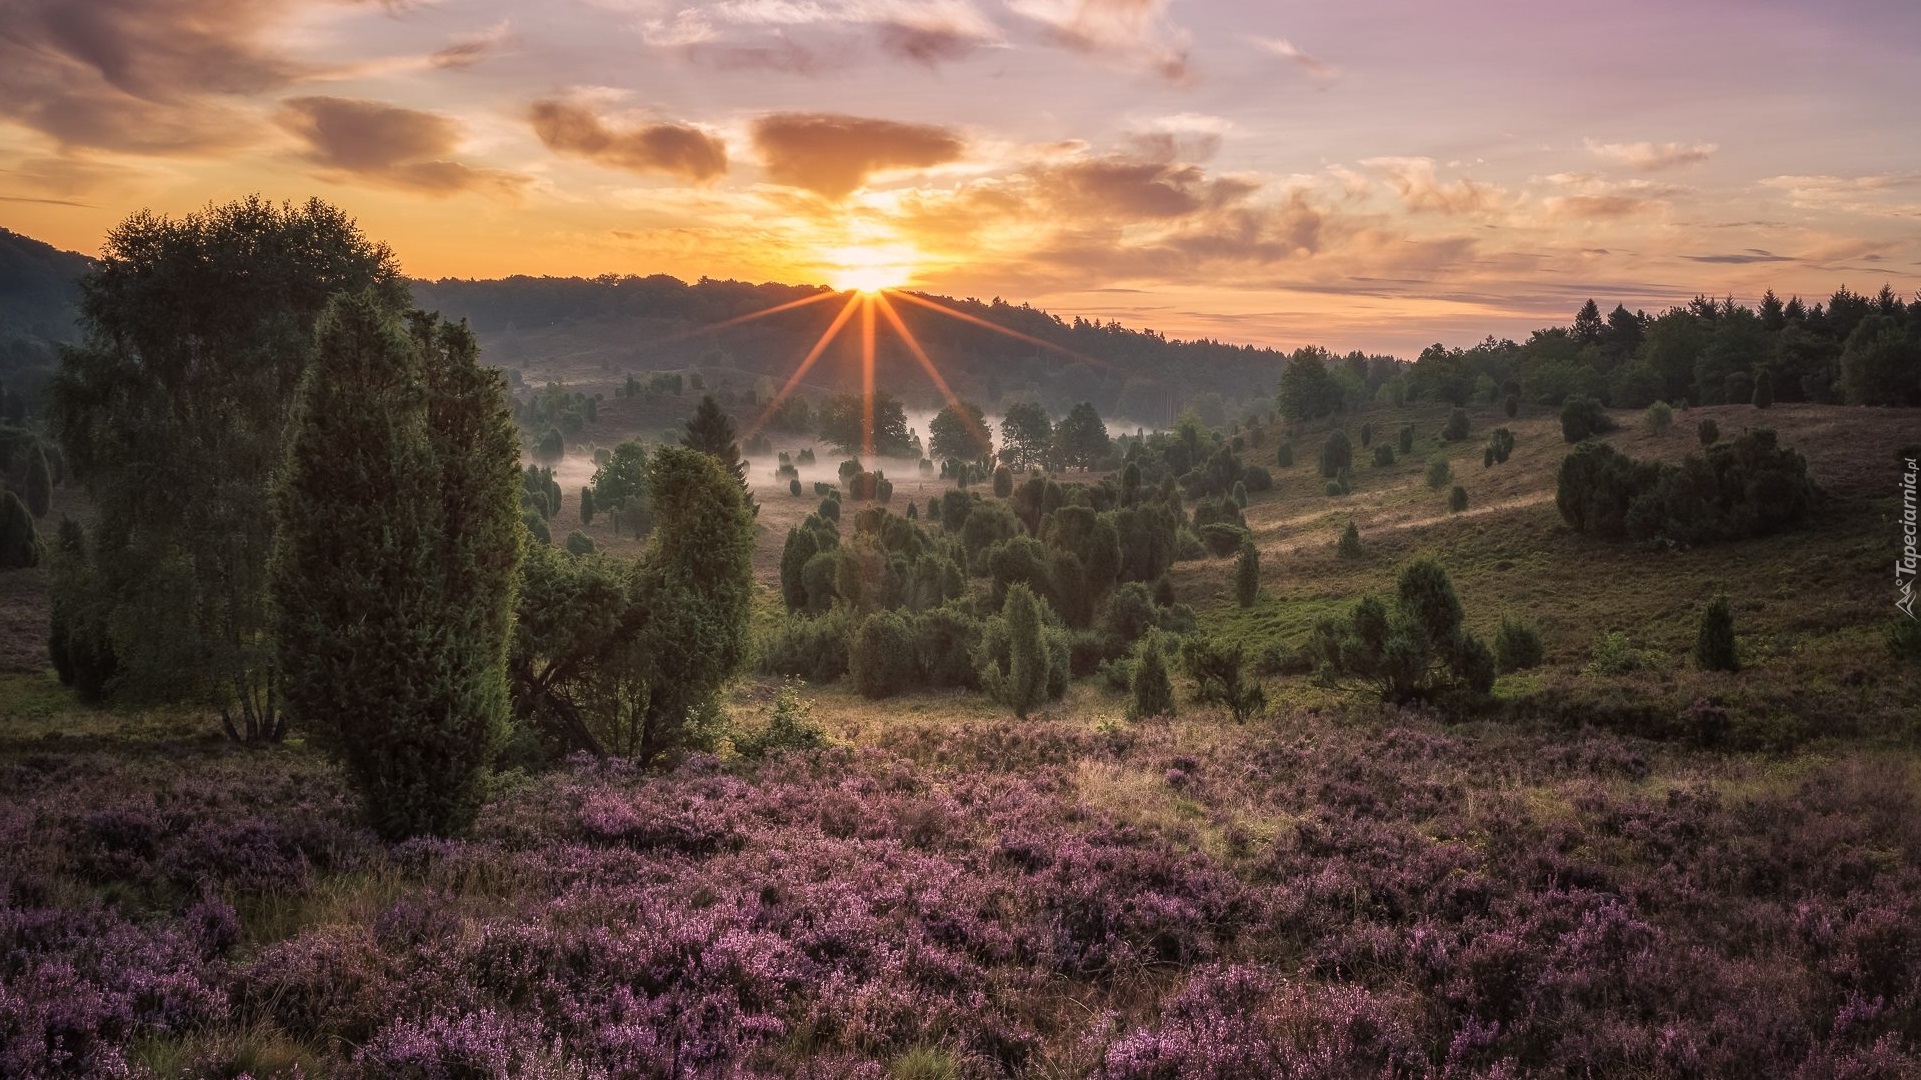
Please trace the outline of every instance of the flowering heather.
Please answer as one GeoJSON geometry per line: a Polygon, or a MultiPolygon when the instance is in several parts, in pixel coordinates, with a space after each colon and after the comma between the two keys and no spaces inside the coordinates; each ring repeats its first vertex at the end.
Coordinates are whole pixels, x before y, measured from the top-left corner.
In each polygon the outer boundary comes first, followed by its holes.
{"type": "Polygon", "coordinates": [[[773,754],[755,764],[690,754],[667,773],[583,760],[503,790],[467,838],[384,844],[356,825],[338,777],[306,753],[192,747],[0,756],[0,1077],[235,1076],[478,1078],[959,1076],[1128,1078],[1593,1076],[1874,1078],[1912,1076],[1921,1065],[1921,811],[1912,767],[1865,754],[1776,765],[1597,735],[1540,735],[1493,727],[1445,728],[1411,713],[1335,720],[1298,712],[1239,727],[1214,714],[1100,730],[1066,719],[890,727],[873,747],[773,754]]]}

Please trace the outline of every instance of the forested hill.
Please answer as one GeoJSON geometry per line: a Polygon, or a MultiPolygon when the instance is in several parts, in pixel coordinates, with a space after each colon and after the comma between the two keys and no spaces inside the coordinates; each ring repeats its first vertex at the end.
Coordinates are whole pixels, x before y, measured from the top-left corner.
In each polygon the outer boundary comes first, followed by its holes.
{"type": "MultiPolygon", "coordinates": [[[[718,330],[701,329],[824,291],[821,287],[703,280],[692,285],[662,274],[648,277],[551,278],[415,281],[414,294],[421,307],[471,321],[494,360],[523,370],[530,381],[561,378],[572,384],[694,368],[713,383],[750,387],[763,378],[782,381],[834,320],[842,304],[831,299],[718,330]]],[[[1271,395],[1284,355],[1269,348],[1169,339],[1151,330],[1056,316],[1029,306],[928,296],[950,309],[1059,347],[1045,348],[899,300],[893,306],[959,395],[987,405],[1031,395],[1058,413],[1081,401],[1092,401],[1104,415],[1150,424],[1169,422],[1182,408],[1215,400],[1226,408],[1271,395]]],[[[882,386],[914,407],[938,405],[937,390],[881,317],[877,335],[882,386]]],[[[809,391],[846,391],[859,387],[859,328],[855,319],[807,377],[809,391]]]]}
{"type": "Polygon", "coordinates": [[[77,281],[92,263],[86,256],[62,250],[0,227],[0,417],[13,419],[34,408],[41,388],[57,363],[57,343],[74,340],[79,296],[77,281]]]}

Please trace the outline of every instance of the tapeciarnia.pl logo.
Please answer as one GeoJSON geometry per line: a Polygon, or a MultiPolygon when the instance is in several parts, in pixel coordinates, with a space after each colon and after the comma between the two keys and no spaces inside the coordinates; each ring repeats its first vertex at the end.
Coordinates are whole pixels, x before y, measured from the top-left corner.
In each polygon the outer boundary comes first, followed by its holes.
{"type": "Polygon", "coordinates": [[[1903,494],[1901,519],[1903,534],[1902,550],[1896,564],[1897,607],[1912,619],[1917,618],[1914,608],[1914,587],[1919,557],[1917,553],[1917,474],[1921,473],[1916,458],[1906,458],[1902,480],[1903,494]]]}

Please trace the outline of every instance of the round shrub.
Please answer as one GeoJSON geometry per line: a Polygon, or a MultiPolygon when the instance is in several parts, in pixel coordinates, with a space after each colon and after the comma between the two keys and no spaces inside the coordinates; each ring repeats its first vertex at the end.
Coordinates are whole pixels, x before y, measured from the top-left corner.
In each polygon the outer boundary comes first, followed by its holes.
{"type": "Polygon", "coordinates": [[[1463,486],[1455,485],[1449,493],[1448,505],[1451,512],[1458,513],[1464,511],[1468,505],[1468,496],[1463,486]]]}
{"type": "Polygon", "coordinates": [[[1718,424],[1713,417],[1707,417],[1700,420],[1697,426],[1697,435],[1701,446],[1710,446],[1719,440],[1718,424]]]}
{"type": "Polygon", "coordinates": [[[855,689],[863,696],[872,699],[886,698],[909,688],[918,680],[918,672],[915,628],[898,612],[885,611],[872,614],[861,622],[853,640],[849,658],[850,673],[855,689]]]}
{"type": "Polygon", "coordinates": [[[1544,650],[1539,633],[1531,626],[1504,616],[1495,639],[1495,655],[1497,671],[1504,674],[1536,667],[1544,660],[1544,650]]]}
{"type": "Polygon", "coordinates": [[[1643,415],[1643,427],[1649,434],[1660,435],[1664,434],[1672,427],[1673,410],[1665,401],[1657,401],[1646,409],[1643,415]]]}

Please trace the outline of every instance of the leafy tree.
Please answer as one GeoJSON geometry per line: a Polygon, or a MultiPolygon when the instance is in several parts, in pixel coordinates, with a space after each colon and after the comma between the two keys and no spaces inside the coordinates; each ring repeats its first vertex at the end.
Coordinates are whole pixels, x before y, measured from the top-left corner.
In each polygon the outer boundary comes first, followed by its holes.
{"type": "Polygon", "coordinates": [[[507,651],[521,541],[516,500],[519,448],[499,374],[480,365],[472,333],[418,312],[404,331],[379,298],[363,292],[334,302],[320,329],[318,355],[302,389],[279,513],[280,525],[274,569],[276,636],[288,715],[344,765],[377,832],[389,839],[463,828],[477,807],[484,776],[508,731],[507,651]]]}
{"type": "Polygon", "coordinates": [[[1352,465],[1352,447],[1345,431],[1337,430],[1330,434],[1324,443],[1321,451],[1320,464],[1321,475],[1325,478],[1334,478],[1352,465]]]}
{"type": "Polygon", "coordinates": [[[1183,641],[1180,651],[1183,668],[1194,683],[1194,701],[1203,704],[1218,704],[1228,708],[1236,723],[1243,723],[1264,709],[1266,702],[1264,692],[1259,684],[1243,678],[1244,652],[1239,644],[1229,645],[1207,638],[1192,636],[1183,641]]]}
{"type": "Polygon", "coordinates": [[[1260,596],[1260,550],[1254,547],[1254,540],[1250,537],[1241,539],[1241,552],[1233,564],[1233,598],[1241,603],[1241,607],[1251,607],[1260,596]]]}
{"type": "Polygon", "coordinates": [[[36,566],[39,560],[39,544],[33,518],[25,503],[13,492],[0,489],[0,569],[14,569],[36,566]]]}
{"type": "Polygon", "coordinates": [[[1840,359],[1842,395],[1850,405],[1909,405],[1921,403],[1921,330],[1888,315],[1876,313],[1866,316],[1848,333],[1840,359]]]}
{"type": "MultiPolygon", "coordinates": [[[[818,431],[821,439],[841,455],[859,455],[866,452],[866,405],[861,395],[835,395],[819,409],[818,431]]],[[[873,454],[884,457],[917,457],[902,404],[884,391],[877,391],[873,400],[873,454]]]]}
{"type": "Polygon", "coordinates": [[[624,520],[637,535],[644,534],[649,525],[646,482],[648,463],[648,454],[643,444],[636,440],[627,440],[614,447],[608,462],[598,468],[591,480],[591,487],[597,512],[607,512],[617,535],[624,520]]]}
{"type": "Polygon", "coordinates": [[[316,199],[296,207],[252,197],[174,219],[141,211],[108,234],[101,257],[81,283],[83,344],[65,352],[49,391],[49,420],[73,470],[113,537],[99,546],[97,585],[110,600],[109,627],[121,670],[113,690],[138,698],[206,702],[241,738],[273,740],[282,734],[268,608],[268,558],[274,546],[273,486],[285,455],[296,388],[315,350],[314,330],[331,294],[370,291],[386,312],[404,309],[409,292],[389,249],[366,239],[344,213],[316,199]]]}
{"type": "Polygon", "coordinates": [[[1693,654],[1697,666],[1702,670],[1733,672],[1740,670],[1731,610],[1725,593],[1717,593],[1704,610],[1698,629],[1693,654]]]}
{"type": "Polygon", "coordinates": [[[1304,347],[1293,351],[1284,366],[1278,390],[1278,401],[1282,415],[1296,424],[1332,414],[1340,405],[1340,391],[1328,370],[1329,353],[1320,347],[1304,347]]]}
{"type": "Polygon", "coordinates": [[[1053,441],[1053,425],[1045,408],[1036,402],[1024,401],[1008,406],[1000,427],[1002,445],[999,456],[1002,463],[1023,471],[1035,466],[1044,464],[1053,441]]]}
{"type": "Polygon", "coordinates": [[[1130,715],[1138,719],[1153,717],[1173,718],[1176,712],[1173,688],[1166,667],[1158,632],[1151,631],[1138,642],[1131,681],[1133,700],[1130,715]]]}
{"type": "Polygon", "coordinates": [[[1112,445],[1108,432],[1097,411],[1091,403],[1083,401],[1074,405],[1056,428],[1054,434],[1056,455],[1065,468],[1092,469],[1110,454],[1112,445]]]}
{"type": "Polygon", "coordinates": [[[991,432],[980,407],[971,403],[961,402],[958,409],[951,403],[938,412],[929,425],[929,451],[935,459],[971,461],[989,456],[992,452],[991,432]]]}
{"type": "Polygon", "coordinates": [[[712,457],[735,478],[742,490],[744,501],[750,512],[757,516],[759,508],[752,498],[750,485],[747,480],[748,463],[742,457],[734,424],[712,395],[703,395],[693,415],[686,423],[681,445],[712,457]]]}

